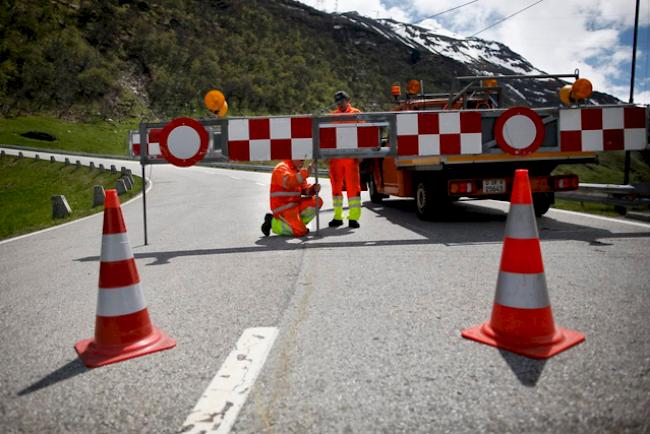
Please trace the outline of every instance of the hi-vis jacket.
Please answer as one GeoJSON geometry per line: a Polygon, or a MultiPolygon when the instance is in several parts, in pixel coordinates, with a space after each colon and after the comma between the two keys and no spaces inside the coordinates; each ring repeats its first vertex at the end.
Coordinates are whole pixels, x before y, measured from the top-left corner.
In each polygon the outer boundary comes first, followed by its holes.
{"type": "Polygon", "coordinates": [[[284,160],[275,167],[272,173],[270,192],[270,206],[272,214],[276,216],[286,210],[299,206],[302,192],[308,192],[312,191],[312,185],[307,183],[309,172],[307,169],[298,169],[294,164],[292,160],[284,160]]]}

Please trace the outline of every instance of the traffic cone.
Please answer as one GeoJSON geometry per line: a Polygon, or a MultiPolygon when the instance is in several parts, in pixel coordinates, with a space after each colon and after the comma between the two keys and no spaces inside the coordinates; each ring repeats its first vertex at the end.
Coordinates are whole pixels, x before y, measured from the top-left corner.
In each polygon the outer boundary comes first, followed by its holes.
{"type": "Polygon", "coordinates": [[[174,347],[177,343],[152,325],[145,303],[136,264],[128,241],[127,234],[116,190],[106,190],[99,278],[99,289],[95,330],[95,337],[77,342],[75,348],[86,367],[97,367],[141,356],[174,347]]]}
{"type": "Polygon", "coordinates": [[[543,359],[549,358],[583,341],[585,337],[580,332],[555,327],[548,294],[528,175],[528,170],[516,170],[510,208],[508,215],[495,298],[491,318],[487,323],[461,331],[463,337],[500,348],[532,358],[543,359]]]}

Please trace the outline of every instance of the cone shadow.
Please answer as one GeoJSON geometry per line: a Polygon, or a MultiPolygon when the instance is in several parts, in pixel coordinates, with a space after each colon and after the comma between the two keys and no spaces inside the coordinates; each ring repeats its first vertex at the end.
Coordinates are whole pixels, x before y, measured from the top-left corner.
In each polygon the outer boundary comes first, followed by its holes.
{"type": "Polygon", "coordinates": [[[529,387],[534,387],[537,383],[544,369],[546,363],[546,359],[533,359],[513,353],[502,349],[498,349],[501,355],[522,385],[529,387]]]}
{"type": "Polygon", "coordinates": [[[76,358],[66,364],[35,383],[22,390],[17,393],[18,396],[22,396],[27,395],[50,386],[62,381],[67,380],[85,372],[89,371],[89,369],[85,367],[81,359],[76,358]]]}

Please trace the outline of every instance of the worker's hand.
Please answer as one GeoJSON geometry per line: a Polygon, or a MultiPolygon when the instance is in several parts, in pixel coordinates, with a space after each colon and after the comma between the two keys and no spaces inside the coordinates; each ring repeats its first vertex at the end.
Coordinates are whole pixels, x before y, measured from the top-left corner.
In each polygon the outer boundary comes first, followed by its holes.
{"type": "Polygon", "coordinates": [[[312,162],[309,164],[308,169],[310,173],[315,173],[317,169],[316,163],[313,159],[312,162]]]}
{"type": "Polygon", "coordinates": [[[321,188],[320,184],[317,183],[312,186],[312,189],[314,193],[315,194],[319,193],[321,188]]]}

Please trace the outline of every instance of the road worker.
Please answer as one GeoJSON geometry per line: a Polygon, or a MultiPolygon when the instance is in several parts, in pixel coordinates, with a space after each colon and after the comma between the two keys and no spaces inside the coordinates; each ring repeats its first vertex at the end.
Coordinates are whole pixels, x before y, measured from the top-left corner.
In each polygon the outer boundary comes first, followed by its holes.
{"type": "MultiPolygon", "coordinates": [[[[360,228],[359,221],[361,211],[360,182],[359,163],[357,159],[353,158],[336,158],[329,161],[329,172],[332,189],[332,196],[334,212],[334,217],[329,223],[329,227],[337,227],[343,225],[343,188],[344,182],[347,195],[349,211],[348,215],[349,225],[350,228],[360,228]]],[[[335,102],[338,108],[331,114],[349,114],[360,113],[360,110],[351,106],[349,97],[347,93],[343,91],[338,91],[335,95],[335,102]]]]}
{"type": "Polygon", "coordinates": [[[310,231],[306,226],[316,215],[316,206],[321,209],[323,202],[319,197],[317,204],[315,195],[320,191],[320,185],[307,183],[312,167],[302,168],[305,160],[282,160],[274,169],[272,173],[270,191],[270,205],[272,213],[266,213],[261,229],[265,236],[269,236],[271,231],[276,234],[280,235],[301,237],[306,235],[310,231]]]}

